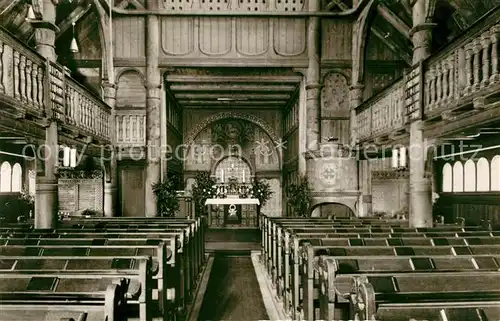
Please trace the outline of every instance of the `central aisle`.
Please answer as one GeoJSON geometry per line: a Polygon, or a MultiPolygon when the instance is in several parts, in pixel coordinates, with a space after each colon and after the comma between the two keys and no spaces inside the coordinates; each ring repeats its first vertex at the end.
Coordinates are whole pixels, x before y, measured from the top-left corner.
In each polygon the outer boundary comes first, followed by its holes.
{"type": "Polygon", "coordinates": [[[250,255],[239,255],[217,252],[215,252],[215,258],[207,288],[199,316],[197,321],[218,320],[268,320],[268,318],[262,296],[252,263],[250,255]]]}

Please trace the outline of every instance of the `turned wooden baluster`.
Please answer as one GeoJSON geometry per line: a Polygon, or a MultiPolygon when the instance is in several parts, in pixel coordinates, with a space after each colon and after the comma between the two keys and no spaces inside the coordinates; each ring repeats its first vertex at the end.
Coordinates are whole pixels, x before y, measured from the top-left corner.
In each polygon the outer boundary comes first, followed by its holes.
{"type": "Polygon", "coordinates": [[[473,57],[472,50],[472,44],[467,44],[464,49],[465,49],[465,84],[464,93],[470,93],[472,89],[472,82],[473,84],[472,77],[473,79],[472,72],[472,55],[473,57]]]}
{"type": "Polygon", "coordinates": [[[476,38],[473,42],[473,48],[472,46],[473,54],[473,83],[472,90],[475,91],[479,90],[480,86],[480,81],[481,81],[480,77],[481,67],[481,59],[480,55],[481,47],[480,41],[476,38]]]}
{"type": "Polygon", "coordinates": [[[41,66],[38,67],[37,80],[38,95],[38,100],[40,107],[43,107],[45,105],[44,100],[45,99],[44,92],[44,84],[43,86],[44,78],[44,68],[41,66]]]}
{"type": "Polygon", "coordinates": [[[442,67],[440,63],[436,63],[435,67],[436,73],[436,105],[440,105],[442,101],[442,82],[443,72],[442,67]]]}
{"type": "Polygon", "coordinates": [[[436,71],[434,67],[431,67],[429,71],[430,77],[430,105],[433,109],[436,102],[436,71]]]}
{"type": "Polygon", "coordinates": [[[90,112],[90,107],[89,100],[87,99],[85,99],[85,124],[84,124],[86,129],[89,130],[91,125],[90,120],[91,117],[90,112]]]}
{"type": "Polygon", "coordinates": [[[426,73],[425,77],[425,81],[424,98],[424,103],[431,111],[431,76],[432,74],[430,70],[426,73]]]}
{"type": "Polygon", "coordinates": [[[14,52],[14,98],[19,99],[20,99],[19,86],[19,65],[20,61],[19,52],[15,51],[14,52]]]}
{"type": "Polygon", "coordinates": [[[72,95],[73,99],[73,107],[72,105],[73,111],[73,124],[78,124],[80,116],[79,107],[80,106],[79,97],[76,91],[73,91],[72,95]]]}
{"type": "Polygon", "coordinates": [[[448,101],[448,85],[449,87],[448,78],[449,68],[447,59],[442,60],[442,67],[441,65],[442,71],[442,92],[441,99],[442,103],[446,104],[448,101]]]}
{"type": "Polygon", "coordinates": [[[40,108],[40,105],[38,97],[38,83],[37,79],[38,75],[38,67],[34,62],[32,65],[31,81],[32,91],[32,97],[33,103],[36,108],[40,108]]]}
{"type": "Polygon", "coordinates": [[[20,91],[21,101],[25,103],[27,102],[26,91],[26,74],[25,76],[26,68],[26,57],[23,55],[20,56],[19,71],[20,78],[19,83],[20,91]]]}
{"type": "Polygon", "coordinates": [[[0,92],[3,93],[5,92],[4,82],[3,75],[3,59],[4,45],[3,41],[0,40],[0,92]]]}
{"type": "Polygon", "coordinates": [[[32,81],[32,68],[33,64],[31,60],[27,59],[26,62],[26,92],[27,100],[30,105],[33,105],[33,98],[32,92],[33,94],[32,81]]]}
{"type": "Polygon", "coordinates": [[[455,86],[456,85],[455,80],[455,55],[453,55],[448,58],[448,90],[449,88],[448,95],[448,101],[452,101],[454,100],[454,96],[455,86]]]}
{"type": "Polygon", "coordinates": [[[489,80],[490,74],[489,76],[490,66],[490,57],[489,55],[490,51],[489,49],[491,41],[490,40],[490,36],[489,32],[485,32],[487,33],[482,34],[480,42],[482,51],[482,77],[481,84],[480,84],[483,88],[489,85],[489,80]]]}
{"type": "Polygon", "coordinates": [[[71,120],[73,125],[77,124],[79,115],[78,110],[79,103],[78,96],[78,92],[72,88],[71,89],[71,120]]]}
{"type": "Polygon", "coordinates": [[[498,64],[499,57],[498,44],[498,38],[500,31],[500,25],[495,25],[491,30],[491,39],[490,37],[492,48],[491,53],[492,67],[490,81],[492,83],[498,82],[500,79],[498,64]]]}
{"type": "Polygon", "coordinates": [[[72,116],[72,112],[71,107],[72,109],[71,102],[71,88],[66,87],[65,96],[65,106],[66,122],[71,123],[72,116]]]}

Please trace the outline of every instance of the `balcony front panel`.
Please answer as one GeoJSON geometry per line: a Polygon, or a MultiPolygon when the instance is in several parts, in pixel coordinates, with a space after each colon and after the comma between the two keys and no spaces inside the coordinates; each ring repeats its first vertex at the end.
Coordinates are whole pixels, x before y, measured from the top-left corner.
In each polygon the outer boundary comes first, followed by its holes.
{"type": "Polygon", "coordinates": [[[405,126],[405,110],[404,87],[404,80],[401,79],[361,105],[357,112],[357,120],[358,137],[360,141],[366,141],[381,136],[391,135],[394,131],[399,130],[405,126]]]}
{"type": "Polygon", "coordinates": [[[6,116],[15,119],[22,119],[29,118],[42,126],[47,123],[45,119],[56,119],[60,124],[73,132],[77,132],[80,137],[91,137],[102,143],[110,142],[110,123],[111,108],[98,97],[71,78],[67,69],[57,63],[48,61],[14,37],[4,29],[0,28],[0,99],[2,103],[2,110],[6,116]]]}
{"type": "Polygon", "coordinates": [[[48,87],[46,71],[46,61],[40,56],[25,46],[5,31],[0,28],[0,94],[5,103],[10,107],[11,112],[23,117],[26,113],[33,113],[37,115],[42,115],[45,111],[46,94],[48,87]]]}
{"type": "Polygon", "coordinates": [[[500,90],[499,57],[498,39],[500,32],[500,10],[496,9],[436,55],[433,56],[424,63],[424,116],[428,119],[439,116],[444,112],[454,111],[458,108],[473,104],[475,99],[486,97],[500,90]]]}

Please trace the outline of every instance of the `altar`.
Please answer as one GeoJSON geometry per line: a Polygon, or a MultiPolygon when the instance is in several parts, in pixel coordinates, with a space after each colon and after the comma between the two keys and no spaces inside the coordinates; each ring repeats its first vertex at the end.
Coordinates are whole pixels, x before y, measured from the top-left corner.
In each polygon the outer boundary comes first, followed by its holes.
{"type": "Polygon", "coordinates": [[[233,198],[229,197],[227,198],[215,198],[207,199],[205,204],[208,208],[208,226],[215,227],[258,227],[257,206],[261,204],[257,198],[233,198]]]}

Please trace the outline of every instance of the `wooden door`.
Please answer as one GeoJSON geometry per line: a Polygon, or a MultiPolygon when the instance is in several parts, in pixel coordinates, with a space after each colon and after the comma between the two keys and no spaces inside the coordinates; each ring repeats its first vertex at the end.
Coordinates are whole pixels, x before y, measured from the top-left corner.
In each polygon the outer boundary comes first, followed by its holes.
{"type": "Polygon", "coordinates": [[[121,210],[122,216],[129,217],[145,216],[145,170],[144,166],[130,165],[125,165],[120,167],[120,192],[121,210]]]}

